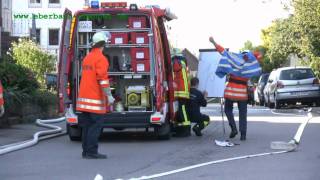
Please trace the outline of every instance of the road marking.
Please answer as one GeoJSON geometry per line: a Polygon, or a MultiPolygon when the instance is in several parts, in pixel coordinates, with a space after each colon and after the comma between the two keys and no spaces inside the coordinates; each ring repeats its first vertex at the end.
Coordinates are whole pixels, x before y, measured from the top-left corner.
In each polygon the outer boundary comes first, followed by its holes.
{"type": "MultiPolygon", "coordinates": [[[[174,174],[179,173],[197,168],[214,164],[217,164],[225,162],[243,159],[257,157],[280,154],[289,152],[291,151],[278,151],[274,152],[271,152],[256,154],[241,156],[230,158],[229,158],[218,160],[211,161],[204,163],[194,165],[185,167],[183,168],[177,169],[170,171],[160,173],[147,176],[143,176],[136,178],[131,178],[128,180],[146,180],[150,179],[157,178],[174,174]]],[[[122,179],[115,179],[118,180],[124,180],[122,179]]]]}

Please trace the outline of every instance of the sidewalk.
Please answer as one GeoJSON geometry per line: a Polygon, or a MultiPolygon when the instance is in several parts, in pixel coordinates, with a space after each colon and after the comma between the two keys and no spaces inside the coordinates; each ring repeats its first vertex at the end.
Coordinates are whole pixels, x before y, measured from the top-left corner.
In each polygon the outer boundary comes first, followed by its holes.
{"type": "MultiPolygon", "coordinates": [[[[13,125],[7,128],[0,128],[0,146],[19,142],[32,139],[34,134],[39,131],[45,130],[49,130],[46,128],[40,127],[35,124],[36,123],[33,123],[29,124],[25,124],[13,125]]],[[[61,123],[54,124],[61,127],[65,127],[65,123],[63,122],[61,123]]]]}

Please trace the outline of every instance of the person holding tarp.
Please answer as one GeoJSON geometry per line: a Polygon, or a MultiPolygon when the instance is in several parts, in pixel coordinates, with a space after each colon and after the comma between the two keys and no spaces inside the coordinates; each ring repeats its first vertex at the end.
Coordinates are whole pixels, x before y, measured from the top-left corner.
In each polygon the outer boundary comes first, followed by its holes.
{"type": "Polygon", "coordinates": [[[218,67],[216,71],[216,75],[220,77],[228,76],[226,87],[224,92],[225,104],[224,108],[231,129],[230,138],[234,138],[238,133],[237,127],[234,119],[233,108],[233,104],[237,101],[239,112],[239,120],[240,140],[245,141],[247,132],[247,102],[248,98],[247,85],[249,78],[261,75],[261,68],[259,62],[262,56],[258,51],[254,52],[233,53],[226,50],[220,45],[216,43],[212,36],[209,40],[216,48],[218,52],[222,55],[222,57],[219,62],[218,67]]]}

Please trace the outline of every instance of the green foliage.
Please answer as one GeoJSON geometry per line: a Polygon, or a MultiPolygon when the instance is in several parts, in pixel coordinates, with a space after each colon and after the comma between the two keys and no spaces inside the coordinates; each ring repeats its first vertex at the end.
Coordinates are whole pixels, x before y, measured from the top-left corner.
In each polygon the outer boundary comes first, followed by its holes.
{"type": "Polygon", "coordinates": [[[240,49],[240,51],[249,50],[253,50],[254,46],[253,48],[253,43],[252,42],[248,40],[248,42],[247,40],[244,44],[244,47],[240,49]]]}
{"type": "Polygon", "coordinates": [[[34,76],[34,75],[31,71],[24,67],[20,65],[14,63],[9,59],[5,59],[1,61],[0,66],[0,79],[5,89],[7,88],[16,89],[27,93],[31,93],[39,87],[38,83],[34,76]]]}
{"type": "Polygon", "coordinates": [[[267,49],[266,56],[268,60],[266,61],[269,63],[275,68],[281,67],[287,60],[289,55],[293,54],[297,55],[300,61],[300,64],[306,65],[312,67],[315,72],[319,77],[320,73],[320,25],[319,21],[320,17],[320,1],[308,0],[286,0],[285,8],[289,9],[293,9],[294,14],[289,17],[285,19],[280,19],[276,20],[266,29],[262,30],[262,34],[261,38],[263,42],[263,46],[267,49]]]}
{"type": "Polygon", "coordinates": [[[45,83],[45,79],[44,75],[48,72],[52,72],[54,69],[54,61],[55,57],[52,55],[47,53],[40,49],[40,48],[37,44],[30,40],[26,39],[21,39],[17,42],[12,43],[11,54],[14,60],[17,64],[29,69],[30,70],[34,73],[37,80],[40,84],[40,85],[44,85],[45,83]]]}
{"type": "Polygon", "coordinates": [[[309,60],[303,62],[310,65],[318,76],[320,75],[320,25],[319,21],[320,17],[320,1],[308,0],[293,0],[292,4],[295,11],[294,18],[294,26],[295,30],[299,33],[300,39],[299,53],[300,57],[304,57],[309,60]]]}
{"type": "Polygon", "coordinates": [[[11,107],[15,105],[16,104],[22,104],[24,100],[25,101],[31,98],[30,94],[34,92],[39,86],[37,81],[34,76],[32,72],[26,68],[16,64],[12,62],[12,60],[8,57],[3,57],[5,58],[1,60],[0,67],[0,79],[3,85],[5,91],[4,96],[6,104],[7,107],[11,107]]]}

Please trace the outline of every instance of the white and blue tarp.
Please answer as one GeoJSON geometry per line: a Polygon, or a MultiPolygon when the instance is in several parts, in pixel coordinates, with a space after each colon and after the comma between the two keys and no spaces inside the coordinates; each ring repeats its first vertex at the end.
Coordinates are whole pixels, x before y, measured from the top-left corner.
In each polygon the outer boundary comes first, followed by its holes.
{"type": "Polygon", "coordinates": [[[234,75],[238,77],[249,78],[256,76],[259,76],[262,72],[262,70],[258,61],[252,52],[246,52],[245,54],[241,53],[236,53],[230,52],[225,50],[224,52],[223,50],[222,56],[219,62],[218,66],[216,70],[216,75],[220,77],[224,77],[228,74],[234,75]],[[245,55],[249,56],[247,60],[244,60],[243,57],[245,55]]]}

